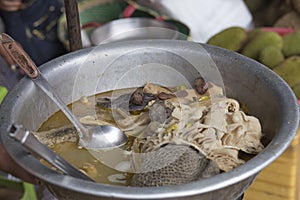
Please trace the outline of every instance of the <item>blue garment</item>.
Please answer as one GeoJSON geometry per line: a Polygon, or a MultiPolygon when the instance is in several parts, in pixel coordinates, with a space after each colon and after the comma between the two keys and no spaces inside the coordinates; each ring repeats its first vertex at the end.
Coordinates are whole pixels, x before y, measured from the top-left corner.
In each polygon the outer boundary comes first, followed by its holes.
{"type": "Polygon", "coordinates": [[[36,0],[29,6],[19,11],[13,12],[5,11],[1,10],[0,15],[2,19],[5,26],[5,32],[7,33],[20,43],[24,49],[38,66],[54,58],[67,53],[67,51],[62,44],[58,39],[57,34],[57,23],[59,18],[62,13],[63,4],[58,0],[36,0]]]}
{"type": "Polygon", "coordinates": [[[0,86],[3,86],[10,90],[11,89],[15,86],[22,77],[22,76],[24,76],[17,72],[13,72],[9,67],[6,62],[1,56],[0,59],[0,86]]]}

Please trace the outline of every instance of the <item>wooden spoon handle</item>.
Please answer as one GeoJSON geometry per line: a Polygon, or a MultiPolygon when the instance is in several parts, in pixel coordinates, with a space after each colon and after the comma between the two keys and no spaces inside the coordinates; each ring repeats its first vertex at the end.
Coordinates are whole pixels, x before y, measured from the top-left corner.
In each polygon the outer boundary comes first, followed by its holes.
{"type": "Polygon", "coordinates": [[[7,53],[19,66],[29,77],[34,79],[34,78],[38,77],[40,72],[35,64],[29,56],[21,46],[13,39],[8,35],[4,33],[1,33],[0,38],[1,43],[2,47],[6,50],[7,53]]]}

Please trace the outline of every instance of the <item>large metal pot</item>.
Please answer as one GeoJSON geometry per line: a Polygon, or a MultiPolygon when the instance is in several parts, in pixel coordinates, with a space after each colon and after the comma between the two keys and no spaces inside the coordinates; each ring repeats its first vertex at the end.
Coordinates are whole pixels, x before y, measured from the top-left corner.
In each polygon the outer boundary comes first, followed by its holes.
{"type": "Polygon", "coordinates": [[[151,40],[147,41],[140,41],[118,42],[82,50],[61,57],[44,64],[40,69],[65,102],[70,103],[78,99],[82,96],[88,96],[100,92],[116,89],[142,85],[147,81],[159,82],[168,85],[181,84],[182,80],[190,82],[198,75],[197,70],[201,72],[207,72],[208,77],[215,63],[223,79],[227,96],[234,98],[245,104],[251,113],[260,119],[265,134],[264,141],[266,148],[259,154],[245,164],[227,173],[222,173],[211,178],[177,186],[141,188],[113,186],[93,183],[60,174],[42,164],[30,154],[23,147],[8,136],[7,127],[13,122],[22,124],[28,129],[37,130],[43,121],[57,111],[57,107],[37,88],[31,80],[24,78],[9,94],[2,104],[0,116],[1,122],[0,129],[2,142],[10,155],[24,168],[42,180],[42,181],[57,198],[64,199],[198,199],[235,199],[244,193],[259,172],[273,161],[288,147],[296,132],[299,121],[299,113],[296,98],[286,83],[273,72],[259,63],[238,54],[215,47],[185,41],[151,40]]]}

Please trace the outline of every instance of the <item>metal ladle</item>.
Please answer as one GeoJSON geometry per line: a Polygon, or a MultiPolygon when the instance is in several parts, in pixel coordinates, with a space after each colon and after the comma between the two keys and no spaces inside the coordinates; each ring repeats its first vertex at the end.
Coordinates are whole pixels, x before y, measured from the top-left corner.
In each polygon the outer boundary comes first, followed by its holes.
{"type": "Polygon", "coordinates": [[[117,147],[122,145],[126,143],[128,139],[126,135],[118,128],[110,126],[96,126],[89,128],[84,127],[77,119],[64,103],[41,73],[35,64],[24,50],[18,43],[5,33],[1,33],[0,38],[1,43],[3,47],[12,58],[24,71],[39,88],[48,95],[61,110],[71,122],[75,127],[79,136],[79,145],[88,149],[94,150],[108,148],[117,147]]]}

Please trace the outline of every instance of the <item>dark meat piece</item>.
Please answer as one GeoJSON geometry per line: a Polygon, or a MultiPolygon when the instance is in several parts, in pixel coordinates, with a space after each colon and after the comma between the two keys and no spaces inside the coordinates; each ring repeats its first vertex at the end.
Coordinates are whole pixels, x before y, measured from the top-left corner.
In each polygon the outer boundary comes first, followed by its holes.
{"type": "Polygon", "coordinates": [[[148,105],[149,101],[156,99],[156,96],[153,94],[148,93],[144,93],[142,88],[139,88],[131,95],[129,103],[129,111],[139,111],[145,109],[146,106],[148,105]]]}
{"type": "Polygon", "coordinates": [[[103,109],[114,109],[121,108],[130,112],[137,111],[142,111],[148,105],[149,101],[156,99],[155,95],[147,93],[142,93],[142,91],[138,89],[132,95],[131,93],[122,95],[117,98],[112,100],[108,98],[101,98],[97,100],[96,106],[103,109]]]}
{"type": "Polygon", "coordinates": [[[194,88],[198,93],[202,95],[203,94],[208,90],[208,86],[207,82],[205,82],[204,78],[200,77],[198,77],[194,82],[194,88]]]}
{"type": "Polygon", "coordinates": [[[138,105],[143,105],[144,97],[143,89],[142,88],[138,88],[131,96],[130,101],[131,104],[138,105]]]}

